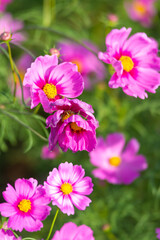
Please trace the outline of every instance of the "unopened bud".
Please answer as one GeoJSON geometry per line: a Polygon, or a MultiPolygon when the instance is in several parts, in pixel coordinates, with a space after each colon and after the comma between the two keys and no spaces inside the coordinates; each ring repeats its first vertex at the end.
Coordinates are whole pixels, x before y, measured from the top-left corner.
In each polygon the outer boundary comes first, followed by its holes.
{"type": "Polygon", "coordinates": [[[110,225],[109,224],[104,224],[106,225],[103,225],[102,229],[105,233],[106,232],[110,231],[110,225]]]}
{"type": "Polygon", "coordinates": [[[0,36],[0,40],[3,41],[7,41],[11,40],[12,35],[11,34],[10,32],[3,32],[0,36]]]}
{"type": "Polygon", "coordinates": [[[55,48],[51,48],[49,51],[50,54],[52,55],[56,55],[58,58],[60,55],[59,49],[58,51],[56,48],[55,48]]]}

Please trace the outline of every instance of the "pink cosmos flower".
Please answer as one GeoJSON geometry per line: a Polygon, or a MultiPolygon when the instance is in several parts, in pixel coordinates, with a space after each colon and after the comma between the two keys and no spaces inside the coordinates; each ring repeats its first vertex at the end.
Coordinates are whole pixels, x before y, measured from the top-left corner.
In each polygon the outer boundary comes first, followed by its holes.
{"type": "Polygon", "coordinates": [[[12,34],[12,42],[17,43],[19,43],[25,40],[26,38],[24,34],[19,32],[17,32],[17,31],[22,29],[24,25],[22,21],[18,20],[12,18],[11,14],[7,13],[6,13],[0,17],[0,34],[2,34],[4,32],[11,32],[12,34]]]}
{"type": "Polygon", "coordinates": [[[132,0],[132,2],[127,2],[125,3],[125,7],[127,11],[128,15],[131,19],[135,21],[139,21],[144,27],[150,27],[152,23],[152,20],[156,13],[156,8],[155,10],[154,4],[156,0],[132,0]]]}
{"type": "Polygon", "coordinates": [[[0,229],[0,239],[3,240],[21,240],[21,237],[16,238],[12,231],[10,230],[5,231],[4,229],[0,229]]]}
{"type": "Polygon", "coordinates": [[[80,73],[79,73],[76,65],[68,62],[65,62],[58,65],[58,59],[56,55],[48,56],[50,55],[44,55],[46,56],[41,56],[36,59],[31,65],[31,66],[27,71],[25,75],[23,85],[30,88],[31,94],[31,109],[41,103],[43,107],[45,112],[51,113],[50,104],[63,96],[73,98],[79,96],[83,92],[84,84],[83,79],[80,73]]]}
{"type": "Polygon", "coordinates": [[[64,162],[66,163],[61,163],[58,168],[58,169],[55,168],[50,172],[46,182],[44,182],[44,186],[49,197],[51,197],[52,203],[53,205],[57,205],[63,213],[65,213],[68,215],[74,214],[74,209],[73,205],[80,210],[85,210],[87,206],[91,203],[91,200],[87,197],[84,195],[90,195],[93,190],[93,186],[92,179],[89,177],[84,177],[85,173],[84,169],[80,166],[76,165],[75,164],[74,167],[72,163],[64,162]]]}
{"type": "Polygon", "coordinates": [[[43,145],[41,156],[42,159],[55,159],[60,153],[60,151],[58,147],[56,145],[53,150],[54,151],[50,151],[47,145],[45,145],[44,147],[43,145]]]}
{"type": "Polygon", "coordinates": [[[90,105],[77,99],[70,100],[65,98],[66,99],[61,99],[56,101],[52,106],[52,110],[57,111],[53,115],[49,116],[46,121],[47,127],[51,127],[51,132],[49,138],[49,150],[53,150],[58,141],[60,147],[64,152],[70,149],[74,152],[85,150],[90,152],[95,148],[96,144],[96,128],[98,127],[98,123],[93,114],[94,111],[90,105]]]}
{"type": "MultiPolygon", "coordinates": [[[[68,61],[74,63],[78,66],[78,70],[82,75],[84,79],[84,83],[85,89],[89,90],[92,86],[94,84],[105,79],[106,73],[105,68],[101,62],[99,61],[95,55],[84,47],[78,44],[71,42],[64,42],[58,44],[58,49],[60,49],[60,52],[62,61],[68,61]]],[[[96,52],[98,52],[97,47],[92,44],[88,42],[85,42],[86,45],[96,52]]]]}
{"type": "Polygon", "coordinates": [[[125,140],[123,135],[119,133],[114,133],[109,135],[108,135],[106,139],[98,138],[98,143],[96,149],[90,153],[90,160],[92,164],[98,167],[97,169],[93,170],[93,175],[98,178],[102,180],[106,180],[113,184],[128,184],[132,183],[135,179],[139,177],[141,171],[146,170],[147,166],[146,158],[142,155],[137,155],[139,148],[139,142],[135,139],[131,139],[124,150],[123,149],[125,144],[125,140]]]}
{"type": "Polygon", "coordinates": [[[37,186],[38,183],[36,179],[31,178],[29,179],[17,179],[15,182],[15,190],[9,183],[6,189],[7,190],[3,192],[3,196],[6,201],[6,203],[1,203],[0,206],[0,211],[1,215],[5,217],[9,217],[8,224],[8,228],[12,228],[13,230],[20,231],[20,232],[24,229],[27,231],[31,232],[40,230],[43,226],[42,222],[41,221],[45,219],[50,213],[51,208],[47,205],[50,201],[49,197],[47,195],[46,197],[45,189],[40,185],[37,186]]]}
{"type": "Polygon", "coordinates": [[[156,228],[156,232],[157,236],[156,236],[159,240],[160,238],[160,228],[156,228]]]}
{"type": "Polygon", "coordinates": [[[107,35],[106,40],[107,51],[105,53],[99,52],[99,58],[105,62],[112,65],[116,71],[111,78],[108,85],[112,88],[116,88],[121,87],[126,94],[143,99],[148,96],[145,91],[155,93],[155,89],[160,85],[160,74],[156,71],[160,71],[160,59],[157,54],[158,52],[158,46],[156,41],[152,39],[147,37],[146,33],[137,33],[127,39],[131,31],[131,28],[126,29],[124,26],[122,29],[114,29],[107,35]]]}
{"type": "Polygon", "coordinates": [[[8,4],[12,2],[12,0],[0,0],[0,12],[4,12],[8,4]]]}
{"type": "Polygon", "coordinates": [[[66,239],[71,240],[94,240],[95,238],[93,236],[93,232],[91,228],[85,225],[77,226],[75,223],[71,222],[67,222],[69,223],[65,223],[63,226],[60,230],[61,231],[56,231],[52,239],[53,240],[62,240],[66,239]]]}

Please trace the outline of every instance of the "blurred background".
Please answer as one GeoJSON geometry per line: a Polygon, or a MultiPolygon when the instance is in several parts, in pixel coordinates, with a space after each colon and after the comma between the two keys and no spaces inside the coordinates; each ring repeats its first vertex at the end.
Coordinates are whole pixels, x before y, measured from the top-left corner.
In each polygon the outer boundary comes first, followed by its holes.
{"type": "MultiPolygon", "coordinates": [[[[97,130],[97,136],[106,137],[108,133],[119,132],[124,133],[127,141],[135,137],[140,143],[140,153],[146,156],[148,164],[148,169],[142,173],[139,178],[129,185],[113,185],[94,178],[91,172],[94,168],[89,161],[89,156],[87,152],[80,152],[74,153],[69,150],[64,154],[61,150],[50,159],[42,154],[42,148],[48,143],[29,130],[26,125],[48,139],[50,129],[46,129],[45,120],[48,115],[41,106],[37,114],[33,113],[35,109],[31,110],[22,104],[21,95],[17,93],[17,99],[13,103],[13,91],[11,71],[9,61],[1,48],[0,57],[0,188],[1,192],[5,190],[7,183],[13,185],[17,178],[26,178],[35,177],[41,185],[45,181],[50,171],[61,163],[66,161],[81,165],[86,170],[86,175],[92,177],[94,184],[94,190],[91,195],[92,203],[85,211],[77,211],[74,216],[68,216],[60,213],[53,230],[59,230],[65,222],[73,221],[78,225],[85,224],[91,227],[97,240],[148,240],[155,239],[155,228],[160,227],[160,94],[160,89],[157,89],[156,94],[149,94],[148,99],[142,100],[125,95],[121,89],[112,89],[107,86],[113,71],[107,65],[103,64],[105,70],[104,77],[95,82],[96,69],[87,76],[91,82],[91,87],[85,89],[79,99],[91,104],[95,112],[95,116],[100,126],[97,130]]],[[[89,42],[101,51],[105,51],[105,37],[113,28],[132,27],[132,34],[139,32],[144,32],[150,37],[155,38],[160,44],[160,0],[154,2],[155,11],[148,26],[139,21],[131,19],[125,4],[133,1],[111,0],[47,0],[41,1],[13,0],[0,15],[0,34],[4,31],[2,23],[5,14],[11,14],[12,18],[22,23],[18,30],[11,27],[10,31],[16,31],[24,36],[11,44],[13,58],[19,68],[22,77],[36,56],[48,54],[51,48],[57,48],[61,52],[58,43],[73,40],[77,43],[89,42]],[[25,54],[29,55],[24,65],[20,60],[25,54]]],[[[41,232],[31,233],[22,232],[22,236],[29,236],[38,239],[45,238],[56,210],[54,206],[51,214],[44,222],[44,228],[41,232]]],[[[4,201],[1,193],[0,202],[4,201]]]]}

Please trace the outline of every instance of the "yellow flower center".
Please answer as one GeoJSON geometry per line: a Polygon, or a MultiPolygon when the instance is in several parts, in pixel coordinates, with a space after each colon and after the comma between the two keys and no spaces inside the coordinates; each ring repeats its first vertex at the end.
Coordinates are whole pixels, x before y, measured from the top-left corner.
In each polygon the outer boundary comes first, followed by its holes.
{"type": "Polygon", "coordinates": [[[121,161],[121,158],[116,156],[115,157],[111,157],[109,160],[109,162],[111,165],[116,167],[120,165],[121,161]]]}
{"type": "Polygon", "coordinates": [[[77,65],[78,69],[78,73],[79,71],[81,74],[82,70],[82,65],[80,61],[76,60],[72,60],[71,62],[77,65]]]}
{"type": "Polygon", "coordinates": [[[75,113],[69,110],[67,111],[65,111],[62,115],[61,117],[62,121],[63,123],[65,119],[66,120],[75,113]]]}
{"type": "Polygon", "coordinates": [[[119,60],[121,61],[123,68],[125,71],[129,72],[133,69],[134,65],[134,64],[131,58],[127,56],[122,56],[119,60]]]}
{"type": "Polygon", "coordinates": [[[75,123],[77,122],[74,122],[70,123],[70,125],[71,129],[75,132],[80,132],[84,129],[80,127],[75,123]]]}
{"type": "Polygon", "coordinates": [[[66,195],[70,194],[73,190],[73,188],[71,184],[70,183],[66,183],[66,182],[62,184],[61,187],[61,191],[62,191],[64,195],[66,195]]]}
{"type": "Polygon", "coordinates": [[[19,210],[27,213],[30,209],[31,211],[31,204],[30,200],[23,199],[19,204],[18,206],[19,210]]]}
{"type": "Polygon", "coordinates": [[[47,83],[47,84],[44,85],[43,90],[46,95],[49,99],[54,99],[57,94],[57,90],[55,85],[47,83]]]}
{"type": "Polygon", "coordinates": [[[134,2],[136,3],[133,3],[133,6],[135,10],[138,14],[143,16],[146,12],[146,8],[144,4],[138,2],[134,2]]]}

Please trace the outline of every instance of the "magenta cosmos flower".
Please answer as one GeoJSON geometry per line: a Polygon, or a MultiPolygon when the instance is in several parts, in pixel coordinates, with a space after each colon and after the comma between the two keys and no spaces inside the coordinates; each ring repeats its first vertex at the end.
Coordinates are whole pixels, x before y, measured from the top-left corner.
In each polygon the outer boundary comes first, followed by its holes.
{"type": "Polygon", "coordinates": [[[11,14],[7,13],[6,13],[0,17],[0,35],[4,32],[10,32],[12,35],[12,42],[17,43],[19,43],[25,40],[26,38],[24,34],[19,32],[16,32],[22,29],[24,25],[22,21],[18,20],[12,18],[11,14]]]}
{"type": "Polygon", "coordinates": [[[157,239],[160,239],[160,228],[156,228],[156,232],[157,236],[156,235],[157,239]]]}
{"type": "Polygon", "coordinates": [[[131,19],[135,21],[139,21],[142,25],[146,27],[150,27],[152,23],[152,20],[156,13],[156,11],[154,5],[154,4],[156,0],[132,0],[132,2],[126,2],[125,5],[128,15],[131,19]]]}
{"type": "Polygon", "coordinates": [[[49,116],[46,121],[47,127],[51,127],[51,132],[49,138],[49,149],[52,150],[58,142],[61,148],[64,152],[70,149],[74,152],[85,150],[89,152],[95,148],[96,144],[96,129],[98,126],[98,122],[95,118],[93,114],[94,111],[90,105],[77,99],[70,100],[65,98],[66,99],[61,99],[56,101],[52,106],[52,110],[57,111],[53,115],[49,116]]]}
{"type": "Polygon", "coordinates": [[[23,239],[20,237],[16,238],[12,231],[10,230],[5,231],[4,229],[0,229],[0,239],[3,240],[19,240],[23,239]]]}
{"type": "Polygon", "coordinates": [[[82,77],[78,70],[76,65],[68,62],[65,62],[58,65],[58,59],[56,55],[48,56],[50,55],[44,55],[46,56],[41,56],[36,59],[31,65],[31,66],[27,71],[25,75],[23,83],[25,87],[30,87],[31,95],[31,109],[41,103],[43,107],[45,112],[51,113],[50,104],[63,96],[73,98],[79,96],[83,92],[83,88],[84,82],[82,77]]]}
{"type": "Polygon", "coordinates": [[[114,67],[115,71],[109,82],[109,86],[112,88],[116,88],[121,87],[126,94],[143,99],[148,96],[145,91],[155,93],[155,89],[160,85],[160,74],[156,71],[160,71],[160,59],[157,54],[158,50],[157,42],[152,39],[147,37],[146,33],[137,33],[127,39],[131,31],[131,28],[126,29],[124,26],[122,29],[114,29],[107,35],[106,40],[107,51],[105,53],[99,52],[99,58],[105,62],[112,65],[114,67]]]}
{"type": "MultiPolygon", "coordinates": [[[[84,79],[84,83],[85,89],[90,89],[92,85],[100,81],[104,80],[106,73],[105,68],[101,62],[99,61],[95,55],[84,47],[78,44],[71,42],[64,42],[57,45],[60,50],[61,57],[62,61],[66,61],[74,63],[78,66],[78,70],[82,75],[84,79]]],[[[88,42],[84,43],[93,50],[98,53],[97,47],[88,42]]]]}
{"type": "Polygon", "coordinates": [[[53,150],[54,151],[50,151],[47,145],[43,146],[41,154],[41,158],[44,159],[52,159],[52,160],[56,158],[60,153],[60,150],[58,146],[55,146],[53,150]]]}
{"type": "Polygon", "coordinates": [[[91,203],[91,200],[87,197],[84,195],[90,195],[93,190],[93,186],[92,179],[89,177],[84,177],[85,173],[84,169],[80,166],[76,165],[72,166],[74,165],[72,163],[64,162],[66,163],[61,163],[58,168],[58,169],[55,168],[50,172],[46,182],[45,181],[44,186],[48,195],[51,199],[53,205],[57,205],[63,213],[65,213],[68,215],[74,214],[74,209],[73,205],[80,210],[85,210],[87,206],[91,203]]]}
{"type": "Polygon", "coordinates": [[[9,4],[13,1],[11,0],[0,0],[0,12],[4,12],[8,4],[9,4]]]}
{"type": "Polygon", "coordinates": [[[69,223],[65,223],[63,226],[60,230],[61,231],[56,231],[52,239],[53,240],[85,240],[94,240],[95,238],[93,236],[93,232],[91,228],[85,225],[77,226],[75,223],[71,222],[67,222],[69,223]]]}
{"type": "Polygon", "coordinates": [[[20,231],[20,232],[24,229],[27,231],[31,232],[40,230],[43,226],[43,225],[41,221],[45,219],[50,213],[51,208],[47,205],[50,201],[49,197],[47,195],[46,197],[45,189],[40,185],[37,186],[38,183],[36,179],[31,178],[29,179],[17,179],[15,182],[15,190],[9,183],[6,189],[7,190],[3,192],[3,196],[6,201],[6,203],[1,203],[0,205],[0,209],[1,215],[5,217],[9,217],[8,224],[8,228],[12,228],[13,230],[20,231]]]}
{"type": "Polygon", "coordinates": [[[113,184],[128,184],[132,183],[135,179],[139,177],[141,171],[146,169],[147,165],[146,158],[142,155],[137,155],[139,148],[139,142],[135,139],[131,139],[125,149],[123,150],[125,144],[125,140],[123,135],[119,133],[114,133],[107,136],[105,140],[101,137],[98,139],[98,143],[96,149],[90,153],[90,160],[92,164],[98,167],[97,169],[93,170],[93,175],[98,178],[102,180],[106,180],[113,184]]]}

